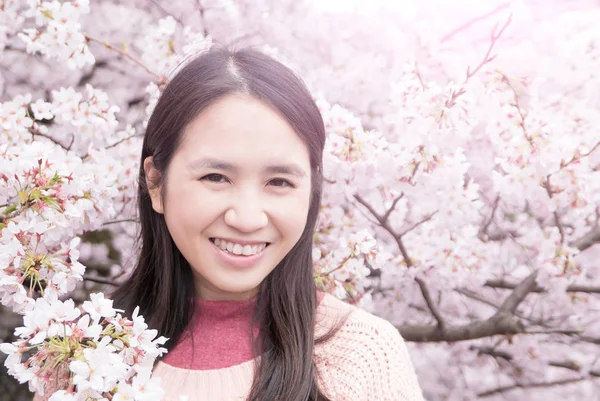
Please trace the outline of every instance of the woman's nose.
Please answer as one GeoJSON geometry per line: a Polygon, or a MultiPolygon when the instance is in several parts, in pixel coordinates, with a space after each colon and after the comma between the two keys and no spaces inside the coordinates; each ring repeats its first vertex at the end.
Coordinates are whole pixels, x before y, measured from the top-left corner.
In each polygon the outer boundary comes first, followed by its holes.
{"type": "Polygon", "coordinates": [[[267,226],[268,222],[268,218],[262,207],[260,207],[254,202],[247,202],[241,201],[238,205],[230,207],[226,212],[224,218],[226,224],[243,232],[254,232],[267,226]]]}

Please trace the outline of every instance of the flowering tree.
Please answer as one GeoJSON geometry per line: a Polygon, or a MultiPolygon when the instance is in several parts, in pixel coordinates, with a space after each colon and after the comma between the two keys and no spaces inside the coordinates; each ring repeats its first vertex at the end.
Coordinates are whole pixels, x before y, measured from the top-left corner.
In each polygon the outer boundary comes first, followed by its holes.
{"type": "Polygon", "coordinates": [[[185,60],[217,43],[257,46],[298,70],[311,88],[323,114],[328,132],[324,170],[326,179],[321,214],[314,243],[315,281],[323,289],[392,321],[409,344],[422,388],[429,400],[590,399],[600,392],[598,301],[600,287],[600,134],[598,130],[600,73],[600,9],[590,1],[537,5],[533,1],[491,2],[400,2],[401,8],[375,1],[368,5],[347,1],[336,7],[309,0],[292,2],[204,0],[195,2],[89,1],[0,1],[0,296],[3,312],[24,315],[17,328],[9,327],[2,347],[8,372],[33,390],[42,389],[57,366],[73,384],[54,399],[76,399],[75,392],[92,397],[159,399],[161,391],[149,371],[165,340],[147,327],[141,315],[125,320],[100,291],[126,275],[135,258],[135,180],[144,127],[163,86],[185,60]]]}

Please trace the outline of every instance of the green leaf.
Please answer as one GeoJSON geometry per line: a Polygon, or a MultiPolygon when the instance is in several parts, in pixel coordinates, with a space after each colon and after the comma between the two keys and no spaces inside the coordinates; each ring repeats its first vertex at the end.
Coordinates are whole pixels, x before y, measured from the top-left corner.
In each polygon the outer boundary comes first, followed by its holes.
{"type": "Polygon", "coordinates": [[[17,210],[18,209],[18,205],[16,203],[5,208],[3,212],[4,215],[7,215],[17,210]]]}
{"type": "Polygon", "coordinates": [[[41,13],[49,19],[53,19],[53,15],[52,15],[51,11],[47,10],[42,10],[41,13]]]}

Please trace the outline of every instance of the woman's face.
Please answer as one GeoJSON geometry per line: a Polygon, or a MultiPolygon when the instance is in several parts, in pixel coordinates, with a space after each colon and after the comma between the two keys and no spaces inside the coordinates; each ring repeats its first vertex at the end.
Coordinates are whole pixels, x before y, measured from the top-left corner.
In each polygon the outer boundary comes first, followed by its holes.
{"type": "MultiPolygon", "coordinates": [[[[197,298],[213,300],[238,300],[249,299],[256,295],[260,284],[297,242],[305,227],[309,208],[311,184],[309,150],[287,121],[267,105],[247,95],[229,95],[208,107],[186,126],[180,147],[174,155],[167,171],[165,198],[161,200],[160,187],[151,191],[153,209],[164,216],[169,231],[175,243],[193,270],[197,298]]],[[[144,164],[149,187],[157,174],[149,157],[144,164]]]]}

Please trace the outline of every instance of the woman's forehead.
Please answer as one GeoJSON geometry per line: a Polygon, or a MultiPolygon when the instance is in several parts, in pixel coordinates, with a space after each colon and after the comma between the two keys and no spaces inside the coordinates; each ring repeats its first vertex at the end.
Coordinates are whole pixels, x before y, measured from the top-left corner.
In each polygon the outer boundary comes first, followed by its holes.
{"type": "Polygon", "coordinates": [[[195,166],[210,163],[214,165],[219,161],[221,166],[232,170],[237,164],[242,165],[247,162],[255,165],[257,160],[263,161],[266,169],[271,165],[297,164],[304,171],[309,163],[309,151],[306,145],[287,120],[269,106],[251,97],[235,95],[227,97],[212,105],[191,121],[185,128],[180,151],[185,155],[186,163],[195,166]]]}

